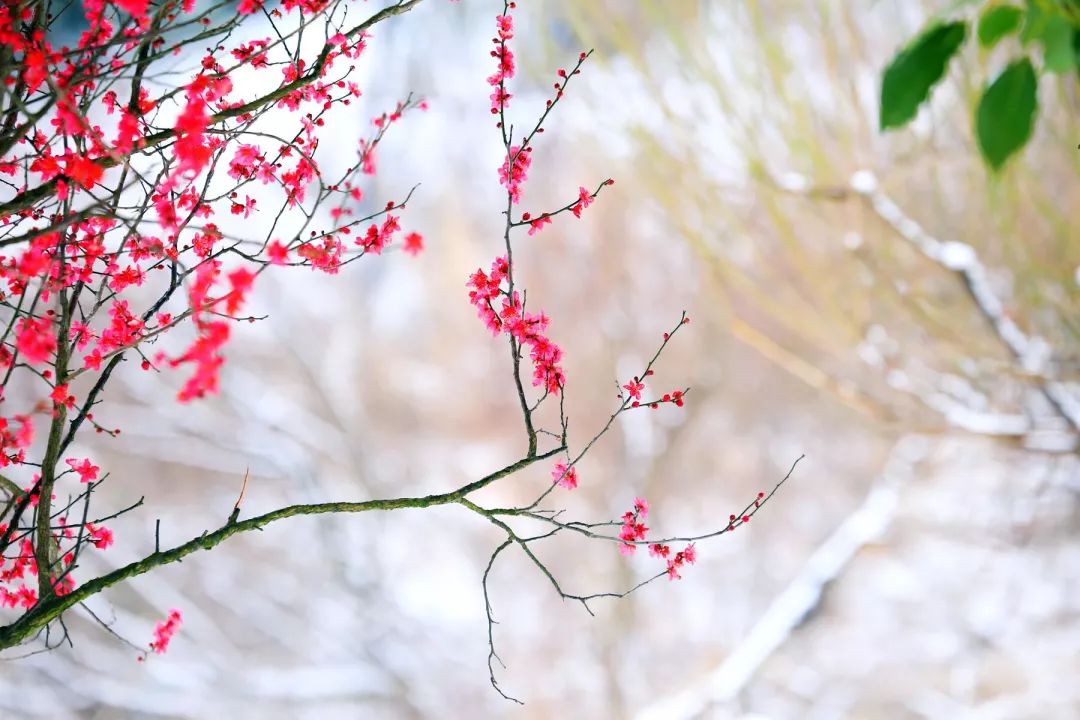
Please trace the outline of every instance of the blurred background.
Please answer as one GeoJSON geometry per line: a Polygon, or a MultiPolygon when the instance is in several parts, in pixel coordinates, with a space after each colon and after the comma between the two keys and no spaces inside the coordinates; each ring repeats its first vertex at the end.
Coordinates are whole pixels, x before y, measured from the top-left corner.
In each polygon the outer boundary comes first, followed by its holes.
{"type": "MultiPolygon", "coordinates": [[[[77,645],[1,665],[0,716],[23,718],[552,718],[1070,718],[1080,716],[1080,465],[1077,461],[1080,365],[1080,197],[1076,75],[1042,80],[1037,131],[1025,153],[997,178],[986,171],[972,140],[970,108],[1001,59],[969,46],[910,128],[884,136],[876,130],[880,73],[894,53],[949,3],[674,0],[536,0],[518,9],[515,48],[520,69],[511,114],[521,126],[535,121],[555,74],[585,48],[597,49],[537,143],[522,209],[551,210],[609,176],[617,180],[579,220],[566,216],[515,247],[519,275],[565,351],[572,444],[579,448],[617,407],[615,383],[638,371],[684,308],[694,320],[661,360],[654,387],[693,387],[686,408],[628,414],[580,466],[580,488],[554,501],[583,521],[615,518],[640,494],[652,501],[651,527],[662,534],[707,532],[778,481],[801,453],[807,456],[780,493],[746,528],[704,544],[681,582],[660,581],[623,600],[595,603],[596,618],[561,600],[521,553],[503,554],[491,579],[502,687],[526,705],[503,701],[489,686],[482,572],[501,535],[458,508],[287,520],[113,589],[89,605],[120,636],[143,647],[170,607],[182,609],[185,624],[166,655],[136,663],[137,652],[79,611],[67,618],[77,645]]],[[[248,310],[269,319],[235,329],[219,396],[187,407],[170,401],[182,377],[129,370],[120,374],[97,420],[124,432],[82,448],[112,475],[101,491],[118,508],[145,494],[145,507],[114,522],[118,545],[89,559],[88,577],[151,551],[157,518],[163,546],[180,543],[226,519],[248,470],[245,516],[290,503],[420,494],[451,489],[520,457],[522,432],[504,345],[490,337],[467,302],[465,280],[501,251],[500,147],[488,104],[489,46],[499,2],[430,0],[407,15],[379,26],[359,67],[365,102],[323,135],[353,150],[372,118],[411,91],[428,97],[430,110],[409,116],[386,136],[367,196],[375,207],[420,183],[402,223],[425,234],[426,252],[368,258],[333,277],[299,270],[263,274],[248,310]]],[[[609,545],[563,538],[541,547],[543,559],[572,593],[625,589],[656,570],[648,557],[623,558],[609,545]]],[[[485,504],[525,501],[550,481],[543,463],[484,492],[485,504]]]]}

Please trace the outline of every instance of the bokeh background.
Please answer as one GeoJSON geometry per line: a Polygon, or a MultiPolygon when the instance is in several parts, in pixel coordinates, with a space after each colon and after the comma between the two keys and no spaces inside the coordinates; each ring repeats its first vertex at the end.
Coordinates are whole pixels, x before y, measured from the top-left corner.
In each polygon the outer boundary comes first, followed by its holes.
{"type": "MultiPolygon", "coordinates": [[[[659,582],[626,599],[595,604],[596,618],[559,598],[521,553],[502,556],[491,578],[502,686],[526,705],[503,701],[488,684],[486,624],[480,578],[500,534],[460,508],[291,519],[117,587],[89,605],[122,638],[142,646],[170,607],[182,608],[186,622],[166,655],[136,663],[136,651],[80,611],[67,618],[76,646],[0,664],[0,715],[15,718],[1068,718],[1080,716],[1080,466],[1076,456],[1080,354],[1080,162],[1076,77],[1042,79],[1040,120],[1030,147],[999,177],[990,177],[973,146],[970,117],[978,90],[1001,66],[1001,57],[968,48],[911,127],[884,137],[877,132],[878,77],[893,53],[948,3],[677,0],[538,0],[520,5],[515,46],[520,69],[511,116],[531,124],[555,74],[585,48],[597,49],[538,142],[522,207],[546,210],[611,176],[617,181],[580,219],[564,218],[517,246],[518,272],[565,350],[572,443],[580,446],[615,408],[615,382],[637,371],[684,308],[694,320],[660,362],[657,387],[692,386],[687,408],[628,414],[580,466],[581,488],[555,497],[573,518],[600,520],[619,515],[639,493],[653,503],[652,526],[662,533],[707,531],[781,478],[798,455],[807,456],[776,499],[744,529],[699,547],[700,561],[678,582],[659,582]],[[974,254],[985,286],[1029,343],[1018,357],[948,260],[974,254]],[[936,261],[919,250],[930,239],[946,249],[936,261]]],[[[235,330],[219,396],[187,407],[171,402],[179,376],[121,372],[98,419],[124,432],[82,448],[112,474],[102,492],[118,507],[145,495],[145,507],[113,523],[119,542],[86,572],[119,566],[152,549],[155,521],[170,546],[222,523],[249,471],[245,515],[290,503],[420,494],[450,489],[519,457],[522,437],[505,349],[484,330],[466,299],[465,278],[501,251],[500,146],[488,107],[489,41],[501,3],[432,0],[377,29],[359,69],[365,101],[323,136],[351,153],[373,117],[412,90],[431,103],[387,134],[367,195],[376,206],[420,183],[404,219],[427,238],[423,255],[368,258],[335,276],[293,271],[264,274],[249,310],[269,319],[235,330]]],[[[611,545],[567,538],[543,546],[543,558],[572,592],[623,590],[655,570],[645,554],[627,561],[611,545]]],[[[524,500],[548,483],[548,466],[537,466],[484,492],[490,504],[524,500]]]]}

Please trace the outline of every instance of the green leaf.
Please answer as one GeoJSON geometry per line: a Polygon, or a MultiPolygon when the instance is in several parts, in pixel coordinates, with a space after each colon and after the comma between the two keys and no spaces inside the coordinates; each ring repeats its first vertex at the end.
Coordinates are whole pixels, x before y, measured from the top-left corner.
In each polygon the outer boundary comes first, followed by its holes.
{"type": "Polygon", "coordinates": [[[1064,17],[1054,16],[1049,22],[1043,32],[1042,41],[1044,49],[1044,66],[1047,71],[1060,74],[1070,72],[1074,66],[1074,53],[1072,45],[1072,27],[1064,17]]]}
{"type": "Polygon", "coordinates": [[[880,114],[880,126],[882,130],[903,126],[915,116],[919,107],[928,97],[933,86],[943,77],[947,63],[960,47],[966,35],[967,27],[965,22],[953,22],[932,27],[915,39],[896,55],[883,74],[880,114]]]}
{"type": "Polygon", "coordinates": [[[1020,8],[1010,5],[991,5],[980,17],[977,30],[979,44],[984,48],[991,48],[1002,38],[1017,31],[1020,27],[1024,15],[1020,8]]]}
{"type": "Polygon", "coordinates": [[[1021,32],[1021,40],[1022,44],[1026,45],[1033,40],[1042,38],[1047,26],[1052,16],[1043,10],[1039,0],[1028,0],[1027,7],[1027,12],[1025,16],[1023,28],[1021,32]]]}
{"type": "Polygon", "coordinates": [[[1036,91],[1037,84],[1035,71],[1029,59],[1025,58],[1012,62],[984,91],[976,110],[976,132],[979,148],[985,160],[995,171],[1001,169],[1010,156],[1023,147],[1031,135],[1037,106],[1036,91]]]}

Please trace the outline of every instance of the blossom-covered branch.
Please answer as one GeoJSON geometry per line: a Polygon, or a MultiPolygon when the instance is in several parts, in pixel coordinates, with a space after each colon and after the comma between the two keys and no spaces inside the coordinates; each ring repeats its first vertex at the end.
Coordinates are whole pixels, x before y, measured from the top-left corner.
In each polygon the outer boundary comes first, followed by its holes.
{"type": "MultiPolygon", "coordinates": [[[[97,577],[84,577],[83,555],[130,542],[105,523],[143,507],[143,497],[103,512],[96,503],[110,474],[75,447],[89,430],[111,438],[123,432],[94,417],[112,380],[121,372],[182,372],[173,401],[191,404],[218,392],[236,324],[256,320],[246,308],[263,273],[290,273],[302,268],[332,276],[362,257],[382,255],[395,247],[414,257],[423,251],[425,238],[401,225],[416,185],[402,198],[367,198],[368,178],[379,171],[383,137],[411,112],[426,110],[427,101],[411,94],[372,118],[369,131],[356,133],[354,156],[332,177],[328,168],[344,154],[342,140],[323,144],[327,120],[362,96],[351,75],[376,25],[416,7],[421,0],[400,0],[353,25],[343,0],[284,0],[272,9],[261,0],[240,0],[235,15],[215,15],[224,4],[196,12],[193,0],[85,0],[85,31],[73,47],[55,48],[47,31],[60,15],[49,0],[0,8],[0,69],[5,81],[0,102],[0,244],[0,366],[4,391],[18,383],[19,392],[0,396],[0,650],[42,639],[45,649],[70,641],[64,613],[83,610],[119,638],[84,602],[112,587],[280,520],[302,515],[351,514],[457,505],[502,533],[483,574],[491,684],[506,697],[495,677],[494,613],[488,588],[492,566],[505,551],[521,551],[560,595],[588,609],[594,599],[623,597],[663,576],[674,580],[698,558],[697,542],[725,534],[748,522],[785,482],[755,499],[724,527],[701,534],[650,535],[648,500],[635,497],[622,517],[601,523],[567,520],[552,504],[580,485],[580,463],[626,412],[684,408],[690,388],[657,385],[655,368],[662,354],[690,319],[684,311],[637,376],[617,379],[618,405],[584,443],[572,443],[565,403],[567,384],[563,346],[555,340],[551,319],[516,278],[515,242],[541,242],[537,235],[555,219],[580,218],[615,181],[601,177],[570,184],[569,201],[548,211],[514,213],[523,201],[534,151],[553,113],[592,52],[580,52],[571,68],[559,70],[540,116],[517,137],[508,112],[514,75],[515,2],[503,2],[493,37],[490,113],[495,116],[504,159],[491,176],[505,191],[501,245],[493,260],[467,277],[468,299],[489,332],[506,344],[526,444],[515,460],[451,490],[426,495],[297,504],[244,518],[247,475],[234,505],[220,509],[220,526],[162,550],[160,519],[155,525],[152,553],[97,577]],[[533,550],[537,542],[559,535],[614,544],[625,557],[646,545],[658,568],[627,591],[570,592],[533,550]],[[545,480],[528,502],[511,508],[485,508],[476,494],[543,461],[545,480]],[[167,75],[158,71],[163,60],[199,48],[197,60],[167,75]],[[273,31],[263,39],[233,36],[243,22],[273,31]],[[530,536],[514,526],[520,521],[543,524],[545,532],[530,536]],[[166,87],[163,77],[183,78],[166,87]]],[[[164,613],[139,661],[184,640],[182,607],[164,613]]]]}

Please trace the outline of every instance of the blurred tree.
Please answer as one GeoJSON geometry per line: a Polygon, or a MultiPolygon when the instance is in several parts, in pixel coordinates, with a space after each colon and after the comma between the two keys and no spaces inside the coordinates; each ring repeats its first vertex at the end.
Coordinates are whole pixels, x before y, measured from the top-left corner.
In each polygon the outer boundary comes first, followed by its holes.
{"type": "Polygon", "coordinates": [[[583,40],[604,49],[608,76],[640,109],[647,96],[666,99],[660,109],[626,113],[616,134],[631,147],[638,191],[655,210],[649,217],[693,248],[732,335],[805,382],[894,430],[957,431],[984,434],[1055,452],[1076,448],[1080,423],[1080,297],[1074,208],[1080,206],[1080,153],[1075,153],[1076,65],[1060,62],[1064,26],[1075,39],[1075,5],[1037,1],[1007,11],[1000,5],[963,3],[931,10],[932,22],[919,4],[878,3],[869,8],[778,0],[736,8],[722,3],[642,3],[632,12],[609,12],[608,4],[563,4],[583,40]],[[1035,84],[1040,76],[1039,123],[1032,136],[1035,84]],[[968,126],[975,106],[977,145],[962,129],[968,126]],[[983,44],[965,42],[974,23],[983,44]],[[983,161],[999,171],[987,176],[983,161]],[[878,133],[904,125],[905,132],[878,133]]]}

